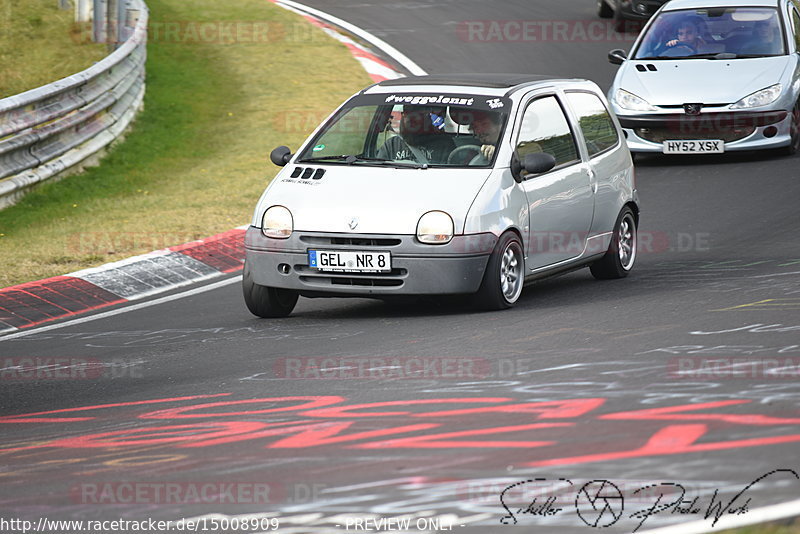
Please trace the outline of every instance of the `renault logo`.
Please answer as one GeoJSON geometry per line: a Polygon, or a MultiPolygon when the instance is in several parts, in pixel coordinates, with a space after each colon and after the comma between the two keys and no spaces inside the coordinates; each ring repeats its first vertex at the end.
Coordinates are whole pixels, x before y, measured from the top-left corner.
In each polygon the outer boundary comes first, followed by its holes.
{"type": "Polygon", "coordinates": [[[702,104],[696,103],[690,104],[684,104],[684,109],[686,114],[691,115],[699,115],[702,108],[702,104]]]}
{"type": "Polygon", "coordinates": [[[357,217],[353,217],[349,219],[348,224],[350,230],[355,230],[357,227],[359,223],[359,219],[357,217]]]}

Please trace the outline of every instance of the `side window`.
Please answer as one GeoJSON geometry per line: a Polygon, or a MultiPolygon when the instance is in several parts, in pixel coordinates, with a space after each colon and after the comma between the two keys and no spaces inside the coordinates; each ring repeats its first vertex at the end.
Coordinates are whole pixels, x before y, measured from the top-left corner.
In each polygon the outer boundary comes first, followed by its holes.
{"type": "Polygon", "coordinates": [[[792,21],[794,37],[796,51],[800,53],[800,15],[798,14],[798,10],[795,8],[791,10],[792,12],[792,21]]]}
{"type": "Polygon", "coordinates": [[[579,160],[575,141],[568,122],[558,101],[554,96],[548,96],[532,101],[524,112],[516,148],[520,160],[529,153],[540,152],[550,153],[555,158],[557,166],[579,160]]]}
{"type": "Polygon", "coordinates": [[[594,94],[583,92],[567,92],[567,99],[578,118],[580,128],[585,139],[590,157],[616,145],[618,141],[617,131],[602,101],[594,94]]]}

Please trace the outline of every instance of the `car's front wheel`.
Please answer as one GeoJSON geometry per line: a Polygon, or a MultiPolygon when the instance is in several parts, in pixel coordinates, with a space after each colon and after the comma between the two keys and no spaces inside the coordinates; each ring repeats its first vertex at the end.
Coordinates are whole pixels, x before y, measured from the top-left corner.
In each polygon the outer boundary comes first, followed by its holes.
{"type": "Polygon", "coordinates": [[[481,286],[476,296],[477,304],[482,308],[490,310],[498,310],[512,307],[520,297],[524,282],[524,257],[522,245],[518,236],[513,232],[509,231],[502,235],[496,245],[489,259],[481,286]]]}
{"type": "Polygon", "coordinates": [[[633,267],[637,252],[637,225],[633,212],[629,207],[625,207],[618,217],[609,247],[604,256],[590,266],[591,273],[597,279],[614,279],[626,277],[633,267]]]}
{"type": "Polygon", "coordinates": [[[243,295],[246,305],[249,311],[256,316],[264,318],[274,318],[285,317],[291,314],[298,300],[298,295],[297,291],[258,285],[252,279],[250,271],[245,264],[242,282],[243,295]]]}
{"type": "Polygon", "coordinates": [[[800,152],[800,99],[795,105],[791,113],[792,119],[790,125],[790,142],[789,146],[785,147],[784,152],[787,155],[793,155],[800,152]]]}

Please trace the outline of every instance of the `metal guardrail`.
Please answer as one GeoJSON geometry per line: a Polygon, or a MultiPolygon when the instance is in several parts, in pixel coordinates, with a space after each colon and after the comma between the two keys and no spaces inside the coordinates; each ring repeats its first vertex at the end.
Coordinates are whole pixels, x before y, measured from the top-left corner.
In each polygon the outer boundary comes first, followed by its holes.
{"type": "Polygon", "coordinates": [[[126,23],[120,25],[125,40],[115,51],[88,69],[44,86],[0,100],[0,209],[19,200],[28,189],[47,180],[59,177],[78,170],[88,163],[107,146],[122,135],[142,105],[145,88],[145,69],[148,11],[143,0],[127,0],[126,23]]]}

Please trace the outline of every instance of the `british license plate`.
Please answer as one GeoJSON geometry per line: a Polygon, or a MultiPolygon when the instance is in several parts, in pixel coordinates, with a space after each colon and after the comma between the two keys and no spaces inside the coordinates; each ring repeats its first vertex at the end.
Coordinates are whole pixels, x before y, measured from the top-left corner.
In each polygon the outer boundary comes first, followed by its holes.
{"type": "Polygon", "coordinates": [[[721,140],[664,140],[662,150],[664,154],[687,154],[710,153],[724,153],[724,142],[721,140]]]}
{"type": "Polygon", "coordinates": [[[309,267],[322,271],[343,272],[391,272],[391,257],[390,252],[352,251],[322,250],[308,250],[309,267]]]}

